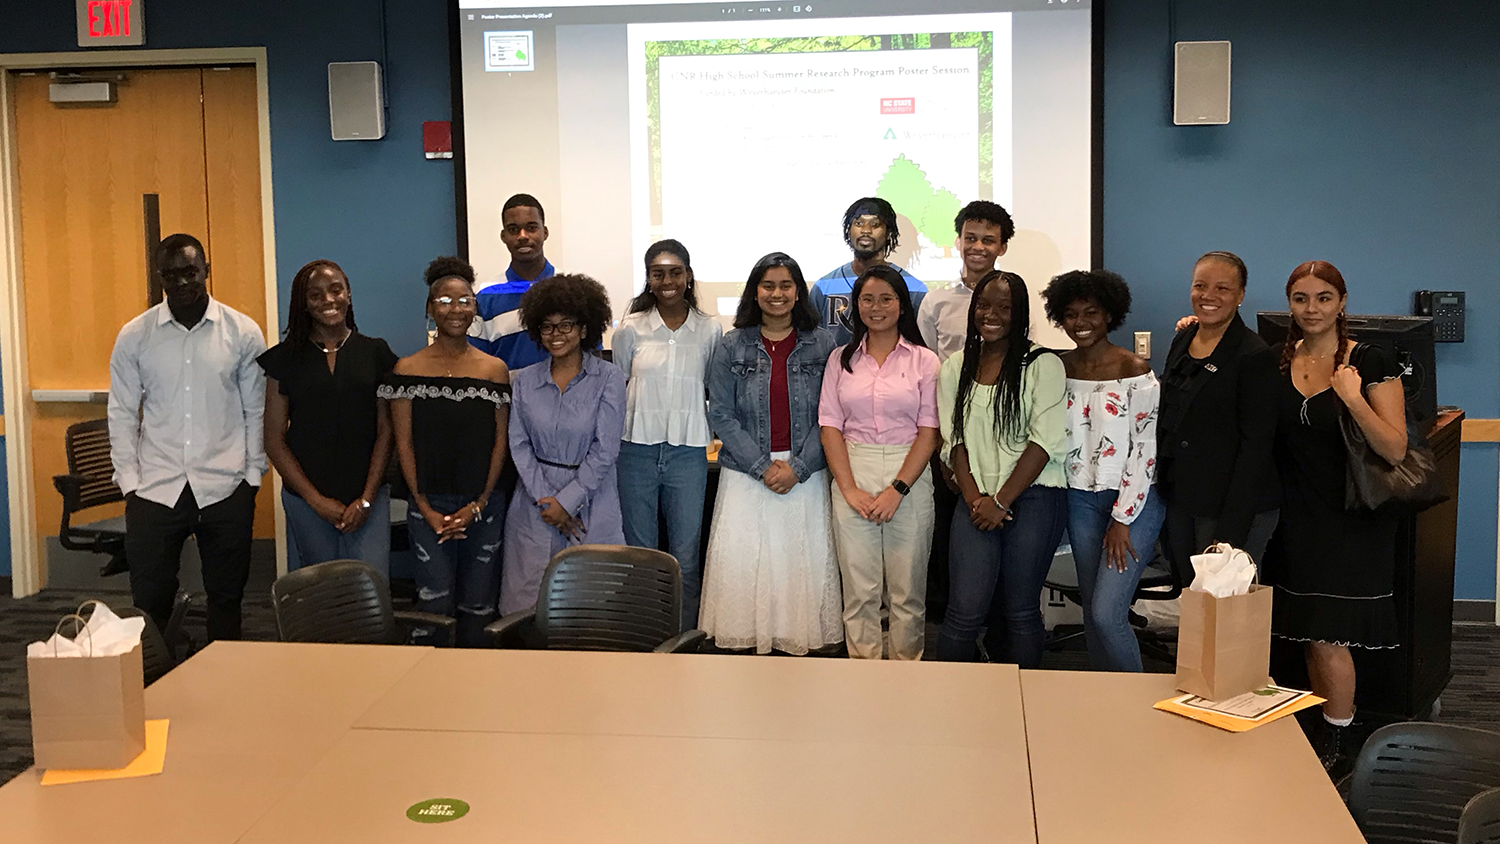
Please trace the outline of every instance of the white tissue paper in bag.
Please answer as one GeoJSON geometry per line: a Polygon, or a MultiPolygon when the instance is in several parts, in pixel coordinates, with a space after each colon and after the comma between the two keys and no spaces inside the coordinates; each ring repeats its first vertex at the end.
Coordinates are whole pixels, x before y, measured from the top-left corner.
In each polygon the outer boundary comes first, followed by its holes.
{"type": "Polygon", "coordinates": [[[1188,588],[1222,598],[1248,594],[1256,575],[1256,566],[1249,554],[1226,543],[1218,543],[1211,546],[1202,554],[1192,556],[1191,561],[1196,575],[1188,588]]]}
{"type": "Polygon", "coordinates": [[[57,632],[46,642],[31,642],[27,648],[27,658],[115,656],[127,653],[139,644],[145,624],[145,617],[120,618],[101,602],[95,602],[93,611],[83,630],[75,638],[70,639],[57,632]]]}

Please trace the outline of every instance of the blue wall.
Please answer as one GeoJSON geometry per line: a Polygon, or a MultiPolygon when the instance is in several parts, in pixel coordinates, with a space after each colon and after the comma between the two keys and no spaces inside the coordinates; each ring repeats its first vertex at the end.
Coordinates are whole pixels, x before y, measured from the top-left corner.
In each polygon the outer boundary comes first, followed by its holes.
{"type": "MultiPolygon", "coordinates": [[[[1462,289],[1468,292],[1467,341],[1438,346],[1439,402],[1464,407],[1472,418],[1500,417],[1500,165],[1500,6],[1488,0],[1459,0],[1437,11],[1402,0],[1263,0],[1253,3],[1224,0],[1177,2],[1177,39],[1232,41],[1232,123],[1219,127],[1172,126],[1169,0],[1109,0],[1105,31],[1105,263],[1132,281],[1137,311],[1124,330],[1152,330],[1158,366],[1176,316],[1186,311],[1190,263],[1207,249],[1230,249],[1245,258],[1252,274],[1244,312],[1285,308],[1284,282],[1291,269],[1306,259],[1326,259],[1339,267],[1350,284],[1350,310],[1365,313],[1409,313],[1414,289],[1462,289]]],[[[1463,450],[1457,597],[1486,599],[1495,597],[1497,454],[1494,444],[1469,444],[1463,450]]]]}
{"type": "MultiPolygon", "coordinates": [[[[1127,330],[1152,330],[1159,364],[1175,317],[1186,310],[1186,282],[1192,260],[1207,249],[1230,249],[1246,257],[1252,272],[1246,311],[1285,307],[1280,289],[1290,268],[1312,257],[1337,263],[1351,283],[1351,310],[1406,314],[1415,288],[1455,288],[1469,291],[1468,341],[1439,348],[1439,401],[1463,406],[1475,417],[1500,418],[1500,283],[1500,50],[1500,7],[1488,0],[1454,0],[1435,13],[1403,0],[1198,0],[1178,1],[1177,39],[1233,41],[1233,123],[1223,127],[1176,127],[1171,124],[1169,0],[1110,0],[1105,22],[1105,262],[1132,282],[1138,305],[1127,330]]],[[[204,4],[178,0],[152,0],[147,33],[151,48],[265,45],[269,54],[278,277],[283,298],[297,266],[318,256],[341,262],[353,281],[362,330],[388,338],[399,353],[412,351],[422,340],[420,272],[431,257],[455,249],[452,165],[421,158],[420,122],[450,118],[445,0],[388,0],[390,129],[385,141],[332,143],[327,134],[326,62],[379,59],[379,0],[321,0],[315,3],[204,4]]],[[[1497,458],[1494,444],[1465,446],[1460,512],[1459,598],[1494,598],[1497,458]]],[[[75,50],[72,5],[51,2],[0,15],[0,53],[75,50]]]]}

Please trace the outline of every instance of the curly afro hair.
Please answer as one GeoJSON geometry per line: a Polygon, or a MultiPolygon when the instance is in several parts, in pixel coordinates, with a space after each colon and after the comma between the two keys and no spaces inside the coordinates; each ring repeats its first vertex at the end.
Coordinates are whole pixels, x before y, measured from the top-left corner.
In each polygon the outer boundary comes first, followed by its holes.
{"type": "Polygon", "coordinates": [[[463,279],[471,285],[475,284],[476,276],[473,267],[467,262],[460,258],[452,256],[443,256],[435,259],[429,264],[424,273],[425,286],[430,287],[439,280],[454,277],[463,279]]]}
{"type": "Polygon", "coordinates": [[[1130,310],[1132,299],[1128,285],[1121,276],[1113,272],[1102,270],[1072,271],[1053,278],[1042,293],[1045,303],[1045,314],[1051,322],[1060,326],[1070,305],[1078,301],[1092,299],[1109,315],[1107,331],[1112,332],[1122,325],[1130,310]]]}
{"type": "Polygon", "coordinates": [[[559,274],[548,279],[537,281],[523,294],[519,308],[521,321],[531,339],[541,345],[541,325],[549,317],[555,314],[566,316],[577,322],[582,329],[581,347],[586,350],[598,349],[612,320],[612,311],[607,292],[599,282],[584,274],[559,274]]]}

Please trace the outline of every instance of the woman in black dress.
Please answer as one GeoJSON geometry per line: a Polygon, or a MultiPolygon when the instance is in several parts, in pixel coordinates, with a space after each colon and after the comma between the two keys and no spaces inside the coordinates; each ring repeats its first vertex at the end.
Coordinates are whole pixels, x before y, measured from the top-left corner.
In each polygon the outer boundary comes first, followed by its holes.
{"type": "Polygon", "coordinates": [[[1306,643],[1306,661],[1313,692],[1327,700],[1322,706],[1326,730],[1320,757],[1336,777],[1350,764],[1341,736],[1354,714],[1355,670],[1350,648],[1395,648],[1398,634],[1393,592],[1396,519],[1386,514],[1345,510],[1346,449],[1340,429],[1339,415],[1347,412],[1363,431],[1374,451],[1394,465],[1404,457],[1407,443],[1404,394],[1397,366],[1381,348],[1356,345],[1349,337],[1345,313],[1346,283],[1337,269],[1324,261],[1303,262],[1292,272],[1285,289],[1293,322],[1281,351],[1276,456],[1283,492],[1275,583],[1273,630],[1276,636],[1306,643]]]}

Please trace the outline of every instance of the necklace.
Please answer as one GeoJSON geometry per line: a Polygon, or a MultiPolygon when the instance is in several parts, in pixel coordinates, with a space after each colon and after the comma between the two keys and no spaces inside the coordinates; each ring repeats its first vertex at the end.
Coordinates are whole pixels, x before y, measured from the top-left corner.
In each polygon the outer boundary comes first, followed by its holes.
{"type": "Polygon", "coordinates": [[[775,353],[780,343],[783,342],[792,336],[790,333],[779,340],[772,340],[763,333],[762,334],[762,339],[768,347],[769,352],[775,353]]]}
{"type": "Polygon", "coordinates": [[[314,342],[325,354],[333,354],[339,351],[342,347],[352,335],[352,330],[346,328],[346,333],[336,346],[330,349],[323,346],[323,344],[314,342]]]}
{"type": "Polygon", "coordinates": [[[1314,355],[1304,347],[1301,350],[1303,355],[1309,362],[1304,370],[1303,377],[1304,381],[1310,380],[1310,370],[1312,363],[1326,360],[1334,353],[1331,352],[1320,355],[1314,355]]]}

